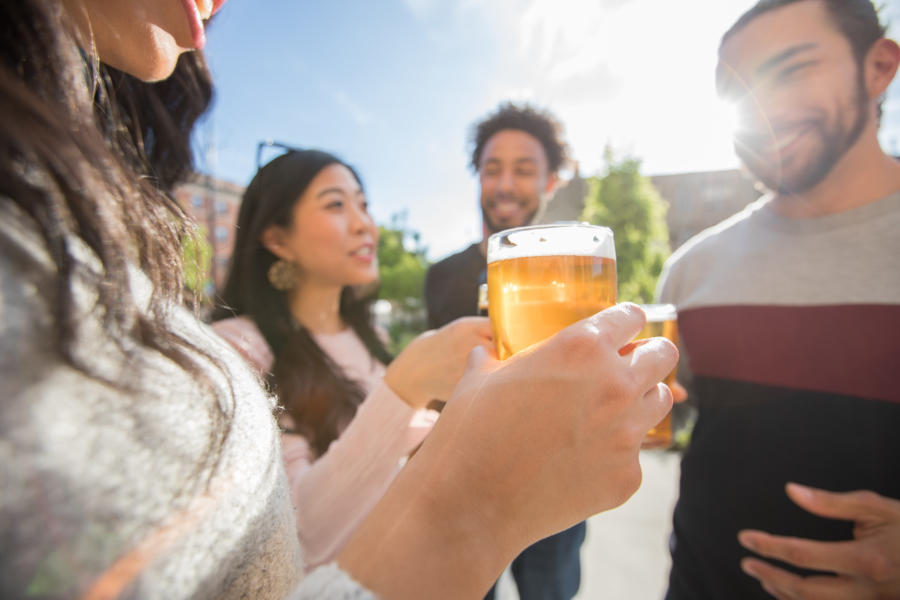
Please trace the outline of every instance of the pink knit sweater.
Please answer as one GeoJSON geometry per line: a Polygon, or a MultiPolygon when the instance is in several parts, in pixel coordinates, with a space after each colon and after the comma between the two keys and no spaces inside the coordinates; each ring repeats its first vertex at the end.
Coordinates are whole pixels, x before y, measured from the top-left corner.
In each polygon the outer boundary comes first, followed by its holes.
{"type": "MultiPolygon", "coordinates": [[[[341,435],[318,460],[314,460],[310,446],[302,436],[290,434],[282,434],[282,450],[296,518],[298,534],[307,571],[333,560],[355,529],[381,497],[411,451],[421,443],[434,424],[436,412],[412,409],[382,382],[384,366],[375,360],[351,329],[337,334],[314,335],[315,342],[351,377],[360,381],[369,392],[354,418],[341,435]]],[[[243,316],[213,323],[212,328],[226,340],[262,375],[270,371],[274,358],[268,345],[251,319],[243,316]]]]}

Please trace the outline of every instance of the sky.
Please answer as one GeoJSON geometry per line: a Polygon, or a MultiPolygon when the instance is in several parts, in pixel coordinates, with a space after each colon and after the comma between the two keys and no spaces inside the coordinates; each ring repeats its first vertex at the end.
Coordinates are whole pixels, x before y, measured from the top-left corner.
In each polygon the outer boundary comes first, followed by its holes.
{"type": "MultiPolygon", "coordinates": [[[[199,170],[244,186],[256,172],[256,145],[265,139],[331,151],[356,167],[363,180],[373,216],[379,224],[389,224],[394,215],[405,214],[405,226],[420,233],[430,259],[439,259],[482,237],[477,180],[468,166],[471,126],[505,100],[526,101],[550,110],[563,124],[572,155],[584,176],[602,173],[604,148],[609,145],[616,155],[640,158],[646,175],[735,168],[738,164],[730,144],[728,110],[716,99],[713,82],[717,47],[722,34],[755,0],[229,0],[209,28],[206,52],[217,88],[212,111],[196,132],[194,143],[199,170]]],[[[880,139],[885,149],[900,155],[900,76],[888,91],[880,139]]],[[[884,20],[895,25],[887,34],[900,41],[900,0],[882,0],[884,20]]]]}

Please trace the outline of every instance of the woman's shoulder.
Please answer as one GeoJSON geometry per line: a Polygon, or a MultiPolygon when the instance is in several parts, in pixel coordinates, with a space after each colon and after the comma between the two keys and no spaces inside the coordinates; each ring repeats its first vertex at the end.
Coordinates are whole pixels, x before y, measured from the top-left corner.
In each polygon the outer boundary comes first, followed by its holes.
{"type": "Polygon", "coordinates": [[[25,374],[21,369],[40,371],[47,367],[51,357],[55,357],[58,353],[54,343],[53,302],[59,291],[54,275],[57,269],[47,246],[34,221],[9,199],[0,197],[0,314],[3,318],[0,324],[0,378],[7,381],[20,380],[25,374]]]}
{"type": "Polygon", "coordinates": [[[244,315],[216,321],[211,324],[212,329],[238,351],[241,356],[246,360],[261,374],[269,372],[274,362],[274,356],[265,338],[251,317],[244,315]]]}

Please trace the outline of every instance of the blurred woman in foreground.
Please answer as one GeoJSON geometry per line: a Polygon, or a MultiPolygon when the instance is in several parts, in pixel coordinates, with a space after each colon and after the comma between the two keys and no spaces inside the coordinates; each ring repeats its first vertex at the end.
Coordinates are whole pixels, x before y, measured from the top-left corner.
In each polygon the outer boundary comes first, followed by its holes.
{"type": "Polygon", "coordinates": [[[0,596],[180,598],[421,598],[456,598],[482,595],[510,560],[527,544],[624,501],[640,484],[638,449],[643,435],[671,406],[671,393],[658,382],[674,367],[677,351],[660,338],[619,353],[640,330],[644,315],[633,305],[619,305],[572,326],[532,350],[500,363],[477,347],[432,433],[347,543],[336,562],[304,575],[271,403],[243,359],[180,305],[180,239],[185,230],[183,214],[165,192],[187,172],[190,125],[207,104],[209,87],[201,55],[184,51],[204,46],[203,19],[221,4],[186,0],[21,0],[0,5],[0,233],[0,427],[0,540],[0,596]]]}

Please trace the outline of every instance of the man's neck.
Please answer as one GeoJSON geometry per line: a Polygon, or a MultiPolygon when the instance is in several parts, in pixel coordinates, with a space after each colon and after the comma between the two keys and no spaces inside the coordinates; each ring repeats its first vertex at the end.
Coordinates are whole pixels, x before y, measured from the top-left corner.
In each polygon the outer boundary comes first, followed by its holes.
{"type": "Polygon", "coordinates": [[[864,132],[857,144],[850,148],[824,179],[814,187],[800,194],[777,194],[772,201],[772,208],[782,216],[790,218],[809,218],[844,212],[881,199],[900,189],[900,162],[882,152],[875,133],[864,132]]]}

